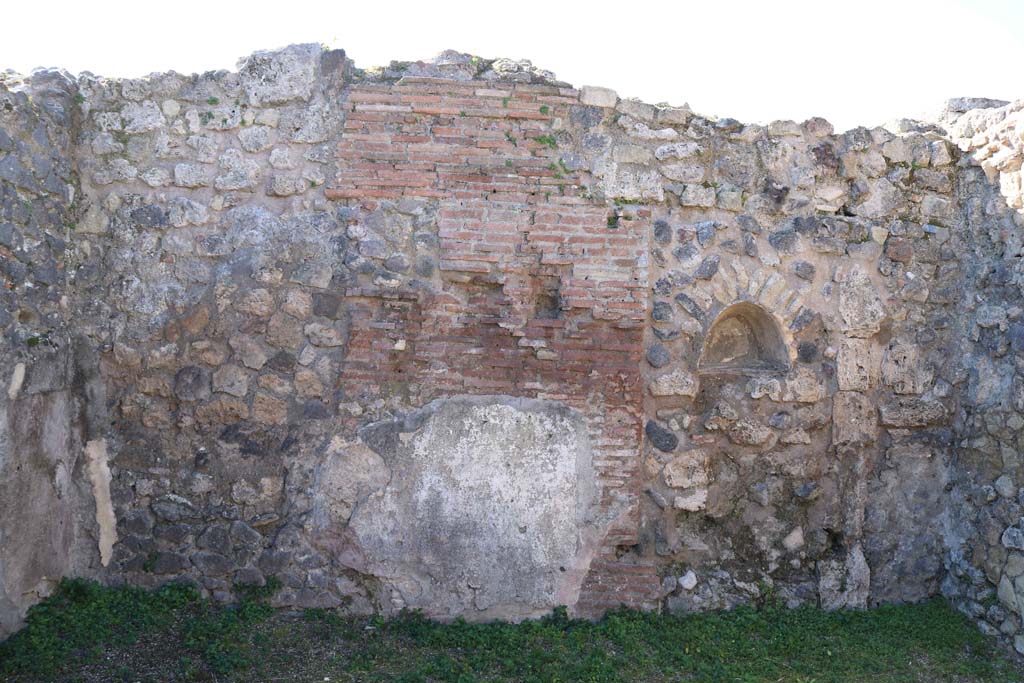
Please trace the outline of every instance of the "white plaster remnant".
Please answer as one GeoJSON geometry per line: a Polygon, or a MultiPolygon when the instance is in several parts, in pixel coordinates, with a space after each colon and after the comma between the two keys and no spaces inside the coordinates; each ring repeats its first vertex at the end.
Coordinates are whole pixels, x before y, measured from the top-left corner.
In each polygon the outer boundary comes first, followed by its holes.
{"type": "Polygon", "coordinates": [[[24,363],[17,363],[14,368],[8,390],[8,398],[13,401],[19,393],[24,381],[26,368],[24,363]]]}
{"type": "Polygon", "coordinates": [[[112,554],[112,549],[117,540],[116,519],[112,503],[110,490],[111,474],[108,463],[107,445],[105,438],[87,441],[85,448],[88,466],[88,471],[96,507],[96,519],[99,530],[99,546],[101,565],[105,567],[109,564],[112,554]]]}
{"type": "MultiPolygon", "coordinates": [[[[338,557],[350,567],[380,576],[393,592],[392,605],[422,608],[435,617],[465,616],[475,619],[522,619],[544,614],[558,604],[574,605],[591,561],[620,506],[598,512],[591,445],[581,416],[555,402],[487,397],[463,397],[434,402],[403,423],[375,423],[360,433],[368,448],[351,443],[335,449],[348,461],[357,456],[373,467],[357,466],[358,472],[391,470],[391,477],[358,475],[359,481],[371,481],[373,485],[343,493],[352,502],[347,549],[338,557]]],[[[328,534],[334,519],[346,517],[347,505],[323,519],[328,534]]],[[[352,466],[342,466],[338,472],[351,471],[352,466]]]]}

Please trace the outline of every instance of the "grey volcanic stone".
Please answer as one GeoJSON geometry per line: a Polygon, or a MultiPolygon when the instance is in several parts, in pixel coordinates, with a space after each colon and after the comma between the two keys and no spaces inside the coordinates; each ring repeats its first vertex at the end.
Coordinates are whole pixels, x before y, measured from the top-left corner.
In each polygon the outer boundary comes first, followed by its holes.
{"type": "Polygon", "coordinates": [[[646,354],[646,358],[649,364],[655,368],[661,368],[669,364],[671,357],[669,352],[663,344],[655,343],[648,347],[646,354]]]}
{"type": "Polygon", "coordinates": [[[679,443],[678,437],[672,432],[653,420],[648,420],[645,427],[645,434],[652,445],[659,450],[666,452],[671,452],[675,451],[679,443]]]}

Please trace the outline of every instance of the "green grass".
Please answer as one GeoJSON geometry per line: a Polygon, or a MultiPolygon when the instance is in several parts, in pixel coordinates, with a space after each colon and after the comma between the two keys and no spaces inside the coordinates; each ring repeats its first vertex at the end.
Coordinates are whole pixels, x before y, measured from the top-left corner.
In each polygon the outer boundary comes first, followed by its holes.
{"type": "Polygon", "coordinates": [[[42,681],[65,682],[276,681],[501,682],[546,683],[640,681],[776,683],[1008,682],[1024,680],[1024,672],[941,599],[917,605],[827,613],[815,609],[741,608],[729,612],[673,616],[618,610],[597,623],[568,619],[562,609],[541,620],[515,624],[438,624],[411,612],[389,621],[379,618],[344,618],[325,610],[308,610],[300,615],[273,611],[265,602],[272,589],[244,590],[239,605],[221,606],[200,599],[193,588],[172,585],[155,591],[103,588],[85,581],[66,581],[58,594],[32,609],[27,627],[0,646],[0,680],[18,683],[42,681]]]}

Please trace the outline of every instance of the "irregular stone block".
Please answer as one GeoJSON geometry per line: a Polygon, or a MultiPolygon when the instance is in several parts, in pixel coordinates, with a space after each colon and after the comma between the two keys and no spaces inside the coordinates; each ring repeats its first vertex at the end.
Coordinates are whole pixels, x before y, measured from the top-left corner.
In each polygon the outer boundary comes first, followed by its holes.
{"type": "Polygon", "coordinates": [[[921,427],[944,422],[947,417],[947,411],[944,405],[937,401],[928,401],[916,398],[895,398],[880,404],[881,423],[886,426],[893,427],[921,427]]]}
{"type": "Polygon", "coordinates": [[[755,446],[763,446],[770,443],[774,440],[775,434],[773,430],[765,425],[750,421],[751,420],[741,419],[734,423],[728,430],[728,437],[732,442],[740,445],[755,446]]]}
{"type": "Polygon", "coordinates": [[[870,583],[871,573],[860,545],[858,544],[850,549],[843,560],[822,560],[818,562],[818,590],[821,607],[827,610],[846,609],[862,609],[866,607],[870,583]]]}
{"type": "Polygon", "coordinates": [[[217,369],[213,374],[212,379],[213,391],[225,393],[238,397],[244,397],[248,391],[248,373],[243,369],[233,365],[227,365],[217,369]]]}
{"type": "Polygon", "coordinates": [[[696,490],[680,495],[675,496],[673,500],[673,508],[686,511],[695,512],[706,509],[707,505],[708,492],[707,489],[696,489],[696,490]]]}
{"type": "Polygon", "coordinates": [[[206,369],[195,366],[186,366],[177,372],[175,376],[174,393],[179,400],[186,401],[193,401],[204,400],[210,397],[210,375],[206,369]]]}
{"type": "Polygon", "coordinates": [[[309,100],[317,74],[323,49],[317,44],[290,45],[282,50],[272,51],[259,51],[239,61],[238,66],[240,83],[250,105],[263,106],[283,103],[295,100],[309,100]]]}
{"type": "Polygon", "coordinates": [[[666,485],[673,488],[687,488],[707,486],[710,482],[710,475],[708,467],[708,456],[706,451],[698,449],[679,454],[669,463],[665,465],[662,472],[666,485]]]}
{"type": "Polygon", "coordinates": [[[580,90],[580,102],[584,105],[611,108],[615,107],[619,99],[617,93],[613,90],[607,88],[591,86],[583,86],[580,90]]]}
{"type": "Polygon", "coordinates": [[[253,400],[253,405],[252,409],[253,419],[259,422],[267,424],[283,424],[287,422],[288,410],[288,406],[287,402],[276,398],[267,393],[258,392],[253,400]]]}
{"type": "Polygon", "coordinates": [[[648,420],[645,426],[645,434],[652,445],[659,450],[665,452],[672,452],[677,448],[679,442],[678,438],[674,433],[653,420],[648,420]]]}
{"type": "Polygon", "coordinates": [[[654,368],[659,369],[669,364],[671,357],[669,352],[664,345],[658,343],[654,343],[646,350],[646,358],[649,364],[654,368]]]}
{"type": "Polygon", "coordinates": [[[670,373],[656,377],[649,383],[649,392],[654,396],[682,396],[691,398],[695,397],[699,388],[699,382],[695,376],[681,369],[678,369],[670,373]]]}

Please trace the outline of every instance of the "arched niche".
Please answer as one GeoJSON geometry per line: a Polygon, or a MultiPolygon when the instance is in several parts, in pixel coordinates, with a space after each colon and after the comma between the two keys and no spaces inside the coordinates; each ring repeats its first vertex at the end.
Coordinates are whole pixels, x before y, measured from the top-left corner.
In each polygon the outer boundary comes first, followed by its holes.
{"type": "Polygon", "coordinates": [[[780,329],[772,316],[759,305],[746,302],[730,305],[718,315],[706,334],[698,363],[698,371],[707,374],[763,374],[782,373],[789,369],[788,353],[780,329]]]}

